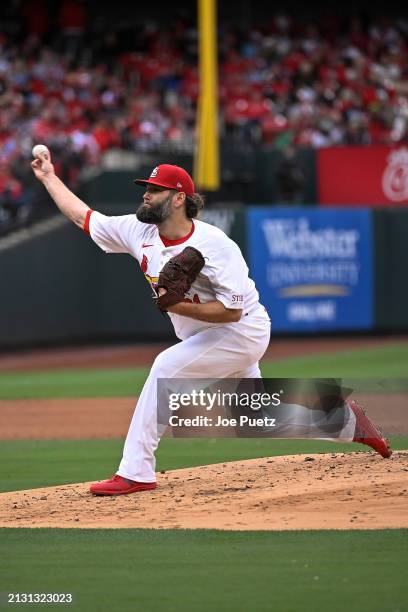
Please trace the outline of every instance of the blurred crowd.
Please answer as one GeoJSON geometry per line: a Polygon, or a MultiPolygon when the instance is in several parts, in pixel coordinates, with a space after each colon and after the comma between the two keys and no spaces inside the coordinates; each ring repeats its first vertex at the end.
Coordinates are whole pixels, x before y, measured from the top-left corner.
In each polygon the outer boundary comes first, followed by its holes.
{"type": "MultiPolygon", "coordinates": [[[[0,26],[0,215],[18,215],[30,197],[30,178],[22,168],[28,168],[33,143],[45,143],[52,151],[66,180],[73,186],[78,184],[81,168],[97,165],[105,152],[112,148],[145,153],[160,150],[189,152],[193,149],[198,82],[197,65],[197,32],[195,22],[179,19],[165,25],[145,20],[134,24],[107,23],[90,15],[87,3],[76,0],[64,0],[51,5],[44,0],[24,0],[9,3],[10,9],[0,26]]],[[[265,145],[275,147],[301,146],[320,147],[334,145],[408,142],[408,22],[401,19],[351,17],[345,20],[332,15],[312,24],[281,14],[273,17],[261,27],[250,26],[245,29],[220,23],[218,37],[220,68],[219,76],[220,132],[224,142],[244,147],[265,145]]]]}

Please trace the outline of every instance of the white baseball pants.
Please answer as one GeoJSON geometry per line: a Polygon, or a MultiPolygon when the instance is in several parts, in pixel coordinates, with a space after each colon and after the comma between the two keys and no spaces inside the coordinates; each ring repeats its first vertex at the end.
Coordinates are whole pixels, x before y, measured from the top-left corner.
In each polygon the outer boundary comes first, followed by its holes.
{"type": "Polygon", "coordinates": [[[207,329],[163,351],[155,360],[137,403],[124,446],[123,457],[117,472],[121,477],[140,482],[152,482],[156,480],[155,471],[155,452],[166,427],[157,426],[157,378],[211,378],[215,379],[226,378],[260,378],[260,372],[258,362],[265,352],[270,340],[270,323],[262,307],[259,314],[245,317],[238,322],[207,329]]]}

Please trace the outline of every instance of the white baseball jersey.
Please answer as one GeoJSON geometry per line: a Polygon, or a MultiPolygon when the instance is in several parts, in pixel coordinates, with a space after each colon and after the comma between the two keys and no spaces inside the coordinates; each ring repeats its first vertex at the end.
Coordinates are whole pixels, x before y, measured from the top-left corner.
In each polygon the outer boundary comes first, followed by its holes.
{"type": "MultiPolygon", "coordinates": [[[[107,216],[93,210],[88,214],[84,229],[101,249],[108,253],[127,253],[133,256],[139,263],[143,273],[154,291],[160,271],[169,259],[180,252],[187,246],[193,246],[201,252],[205,259],[205,265],[185,297],[185,301],[200,303],[218,300],[228,309],[243,309],[243,316],[257,315],[269,321],[264,307],[259,304],[259,296],[254,283],[248,276],[248,268],[237,244],[218,228],[198,220],[194,220],[191,232],[183,238],[171,241],[160,235],[157,226],[140,222],[134,214],[119,216],[107,216]]],[[[219,326],[223,324],[198,321],[191,318],[169,313],[177,337],[183,340],[204,329],[219,326]]]]}

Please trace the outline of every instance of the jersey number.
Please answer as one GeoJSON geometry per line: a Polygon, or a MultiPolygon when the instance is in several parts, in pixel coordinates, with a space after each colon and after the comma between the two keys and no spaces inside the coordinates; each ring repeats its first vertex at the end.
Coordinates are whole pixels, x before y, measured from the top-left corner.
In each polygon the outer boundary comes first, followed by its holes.
{"type": "Polygon", "coordinates": [[[187,298],[184,299],[184,302],[189,303],[194,303],[199,304],[201,303],[199,298],[198,294],[194,294],[193,299],[187,298]]]}

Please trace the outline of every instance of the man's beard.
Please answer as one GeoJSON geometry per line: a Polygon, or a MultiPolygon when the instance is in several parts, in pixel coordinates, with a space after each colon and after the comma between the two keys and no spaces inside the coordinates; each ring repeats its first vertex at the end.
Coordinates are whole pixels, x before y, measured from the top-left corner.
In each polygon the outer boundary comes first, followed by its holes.
{"type": "Polygon", "coordinates": [[[145,203],[141,203],[136,212],[137,219],[143,223],[152,224],[160,224],[167,220],[171,213],[171,205],[172,195],[169,195],[163,202],[150,206],[145,203]]]}

